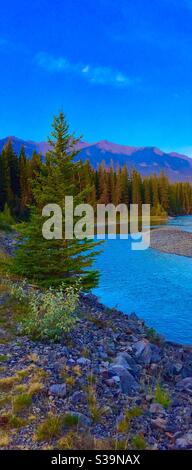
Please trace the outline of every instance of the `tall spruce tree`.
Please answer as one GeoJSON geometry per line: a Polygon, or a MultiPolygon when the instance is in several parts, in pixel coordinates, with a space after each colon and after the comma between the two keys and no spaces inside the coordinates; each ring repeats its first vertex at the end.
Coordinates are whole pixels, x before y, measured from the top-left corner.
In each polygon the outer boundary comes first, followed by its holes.
{"type": "MultiPolygon", "coordinates": [[[[37,174],[34,182],[33,189],[34,205],[32,209],[31,220],[21,231],[22,243],[18,243],[13,263],[13,271],[23,276],[40,285],[47,287],[52,286],[56,287],[63,282],[67,285],[73,285],[80,277],[84,291],[88,290],[96,285],[98,280],[98,272],[91,269],[93,261],[98,253],[95,249],[96,243],[92,240],[85,239],[81,240],[74,238],[72,240],[62,239],[47,240],[42,237],[42,226],[45,220],[42,216],[42,208],[49,203],[56,203],[62,207],[66,196],[73,196],[74,200],[74,205],[85,202],[89,188],[85,188],[82,192],[78,193],[78,188],[76,181],[78,173],[81,170],[79,161],[74,162],[74,158],[77,154],[77,146],[78,140],[70,133],[68,124],[62,111],[57,118],[55,117],[53,123],[53,129],[49,140],[50,150],[47,154],[45,164],[41,172],[37,174]]],[[[63,228],[65,223],[65,217],[63,217],[63,228]]]]}
{"type": "Polygon", "coordinates": [[[28,167],[27,160],[24,147],[22,147],[20,152],[19,159],[19,169],[20,189],[20,215],[23,216],[25,215],[27,209],[27,205],[29,202],[29,186],[28,167]]]}

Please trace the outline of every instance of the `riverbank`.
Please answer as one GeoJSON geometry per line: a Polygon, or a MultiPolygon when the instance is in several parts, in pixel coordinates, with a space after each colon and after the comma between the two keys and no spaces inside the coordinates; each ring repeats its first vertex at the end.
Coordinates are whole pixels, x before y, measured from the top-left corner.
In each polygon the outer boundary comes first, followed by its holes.
{"type": "Polygon", "coordinates": [[[126,448],[171,449],[192,447],[191,407],[192,401],[192,348],[167,343],[152,330],[147,328],[142,320],[133,315],[128,316],[116,310],[107,309],[93,296],[81,296],[77,313],[78,321],[72,332],[58,344],[31,341],[26,337],[17,336],[14,317],[19,308],[14,305],[6,292],[1,292],[0,301],[1,321],[0,338],[0,358],[1,362],[0,375],[0,419],[1,427],[0,442],[1,448],[12,449],[26,449],[63,448],[81,449],[93,448],[102,449],[126,448]]]}
{"type": "Polygon", "coordinates": [[[165,227],[160,228],[151,230],[151,240],[150,245],[151,247],[166,253],[171,253],[183,256],[192,257],[192,233],[184,231],[175,228],[165,227]]]}
{"type": "MultiPolygon", "coordinates": [[[[192,394],[192,348],[166,342],[134,314],[126,315],[115,309],[105,308],[94,295],[81,295],[76,314],[78,319],[73,330],[58,343],[33,341],[20,335],[18,327],[21,310],[21,305],[12,299],[6,286],[2,282],[0,289],[0,448],[5,449],[127,449],[135,448],[160,449],[192,449],[192,423],[191,416],[192,394]]],[[[7,243],[4,239],[4,250],[7,243]]]]}

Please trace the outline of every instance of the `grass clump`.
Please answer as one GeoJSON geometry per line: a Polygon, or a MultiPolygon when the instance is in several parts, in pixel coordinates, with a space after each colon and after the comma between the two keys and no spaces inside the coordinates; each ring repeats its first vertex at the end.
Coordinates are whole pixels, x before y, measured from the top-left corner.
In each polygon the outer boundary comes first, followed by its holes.
{"type": "Polygon", "coordinates": [[[112,446],[114,450],[127,450],[128,446],[128,441],[126,438],[125,440],[121,439],[122,440],[117,439],[115,440],[113,440],[113,444],[112,446]]]}
{"type": "Polygon", "coordinates": [[[26,421],[25,420],[21,418],[16,416],[9,413],[5,413],[0,415],[0,426],[3,430],[3,428],[8,429],[17,429],[24,426],[26,423],[26,421]]]}
{"type": "Polygon", "coordinates": [[[63,425],[67,427],[69,427],[78,426],[79,420],[79,419],[78,415],[73,414],[69,413],[67,413],[63,418],[63,425]]]}
{"type": "Polygon", "coordinates": [[[168,392],[167,392],[161,388],[160,384],[158,384],[155,390],[155,394],[154,401],[157,403],[161,404],[164,408],[169,408],[167,407],[171,404],[171,400],[169,396],[168,392]]]}
{"type": "Polygon", "coordinates": [[[3,378],[0,379],[0,391],[8,391],[12,389],[14,385],[18,382],[18,377],[14,375],[14,376],[7,377],[3,378]]]}
{"type": "Polygon", "coordinates": [[[138,450],[142,450],[146,449],[147,444],[146,443],[144,436],[140,434],[133,436],[132,441],[132,445],[134,449],[138,450]]]}
{"type": "Polygon", "coordinates": [[[17,416],[13,415],[11,417],[10,415],[9,423],[10,427],[16,429],[20,428],[26,425],[26,420],[23,419],[17,416]]]}
{"type": "Polygon", "coordinates": [[[0,432],[0,447],[6,447],[8,446],[10,442],[10,438],[8,434],[4,432],[0,432]]]}
{"type": "Polygon", "coordinates": [[[38,426],[34,439],[37,441],[47,441],[51,440],[51,439],[59,436],[61,432],[63,424],[63,420],[62,417],[55,415],[50,415],[38,426]]]}
{"type": "Polygon", "coordinates": [[[130,425],[133,419],[138,417],[141,416],[142,412],[141,408],[137,407],[134,407],[134,408],[126,410],[122,418],[117,424],[117,431],[121,433],[127,433],[130,427],[130,425]]]}
{"type": "Polygon", "coordinates": [[[0,355],[0,362],[6,362],[9,358],[9,356],[7,355],[0,355]]]}
{"type": "Polygon", "coordinates": [[[90,385],[88,388],[88,401],[89,409],[91,416],[92,419],[94,423],[99,422],[104,415],[106,411],[106,407],[102,406],[99,406],[98,403],[96,394],[96,390],[94,386],[90,385]]]}
{"type": "Polygon", "coordinates": [[[11,397],[12,399],[11,395],[7,395],[1,394],[0,399],[0,409],[5,408],[3,407],[11,402],[11,397]]]}
{"type": "Polygon", "coordinates": [[[13,411],[14,413],[18,413],[25,409],[26,408],[30,407],[32,403],[32,399],[30,394],[26,393],[23,393],[23,394],[13,397],[13,411]]]}
{"type": "Polygon", "coordinates": [[[31,397],[37,394],[43,390],[44,389],[44,385],[40,382],[33,382],[29,385],[28,392],[28,393],[31,397]]]}
{"type": "Polygon", "coordinates": [[[69,387],[73,387],[75,384],[76,380],[74,376],[68,376],[66,379],[66,383],[69,387]]]}
{"type": "Polygon", "coordinates": [[[97,439],[89,434],[81,432],[68,432],[66,435],[60,438],[57,444],[58,448],[62,450],[112,450],[113,446],[111,441],[107,439],[97,439]]]}
{"type": "MultiPolygon", "coordinates": [[[[59,437],[64,429],[76,427],[77,429],[79,422],[79,416],[69,412],[63,415],[57,416],[59,415],[49,415],[38,427],[34,436],[34,440],[39,441],[49,441],[54,438],[59,437]]],[[[77,432],[73,433],[71,432],[66,435],[67,437],[62,438],[59,442],[63,440],[63,444],[65,441],[65,448],[70,448],[71,437],[78,434],[77,432]]]]}

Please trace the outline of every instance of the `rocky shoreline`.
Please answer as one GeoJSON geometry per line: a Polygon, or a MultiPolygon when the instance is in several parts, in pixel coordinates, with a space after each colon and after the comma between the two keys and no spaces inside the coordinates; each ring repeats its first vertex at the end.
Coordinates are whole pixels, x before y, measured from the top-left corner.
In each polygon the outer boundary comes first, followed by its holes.
{"type": "MultiPolygon", "coordinates": [[[[60,439],[56,436],[38,441],[34,438],[38,428],[50,413],[56,416],[66,415],[75,416],[78,421],[78,438],[86,433],[89,438],[83,445],[85,450],[89,445],[89,441],[93,438],[105,447],[112,448],[113,443],[122,443],[129,448],[133,447],[134,439],[140,438],[147,449],[187,449],[192,447],[192,348],[185,347],[166,342],[145,326],[144,322],[133,314],[129,316],[115,310],[110,310],[101,305],[94,296],[82,296],[78,308],[78,321],[73,331],[60,344],[34,342],[25,337],[10,337],[3,325],[1,329],[1,338],[5,340],[0,345],[0,357],[4,358],[0,375],[1,379],[23,374],[23,386],[28,386],[34,369],[36,375],[42,376],[40,390],[33,394],[30,406],[22,411],[21,415],[26,425],[9,433],[9,441],[5,448],[14,449],[60,448],[61,438],[67,435],[70,427],[63,426],[60,439]],[[133,410],[134,417],[126,428],[125,421],[127,410],[133,410]],[[94,407],[91,406],[90,393],[94,394],[94,407]],[[159,399],[157,392],[159,386],[163,392],[159,399]],[[25,370],[29,371],[25,377],[25,370]]],[[[9,402],[1,409],[0,422],[9,409],[9,402]]],[[[1,307],[5,300],[6,294],[1,294],[1,307]]],[[[79,445],[73,442],[74,447],[79,445]]]]}
{"type": "Polygon", "coordinates": [[[133,313],[128,315],[100,304],[94,295],[81,295],[77,311],[78,320],[74,328],[60,343],[36,342],[18,335],[13,314],[13,305],[9,295],[2,287],[0,294],[0,402],[0,449],[129,449],[133,448],[162,449],[192,449],[192,347],[167,342],[133,313]]]}

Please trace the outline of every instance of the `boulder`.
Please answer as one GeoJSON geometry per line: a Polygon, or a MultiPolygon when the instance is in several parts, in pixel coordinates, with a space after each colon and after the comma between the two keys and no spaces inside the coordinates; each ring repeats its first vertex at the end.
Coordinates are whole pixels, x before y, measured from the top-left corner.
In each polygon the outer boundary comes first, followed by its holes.
{"type": "Polygon", "coordinates": [[[163,375],[165,377],[171,378],[177,375],[179,375],[183,367],[182,363],[176,362],[169,362],[171,363],[167,364],[164,370],[163,375]]]}
{"type": "Polygon", "coordinates": [[[139,384],[133,376],[127,369],[122,366],[117,364],[118,365],[112,365],[108,371],[109,378],[110,377],[118,376],[120,379],[120,383],[121,389],[124,394],[130,395],[130,396],[135,394],[135,393],[139,388],[139,384]]]}
{"type": "Polygon", "coordinates": [[[119,353],[115,359],[114,358],[113,364],[118,365],[120,365],[134,374],[132,375],[136,375],[138,371],[138,366],[135,361],[131,356],[131,355],[126,352],[121,352],[123,353],[119,353]]]}
{"type": "Polygon", "coordinates": [[[147,340],[143,339],[145,340],[138,341],[134,346],[135,352],[136,357],[141,364],[145,365],[149,365],[152,363],[156,363],[160,361],[161,360],[160,349],[158,346],[151,343],[147,340]]]}

